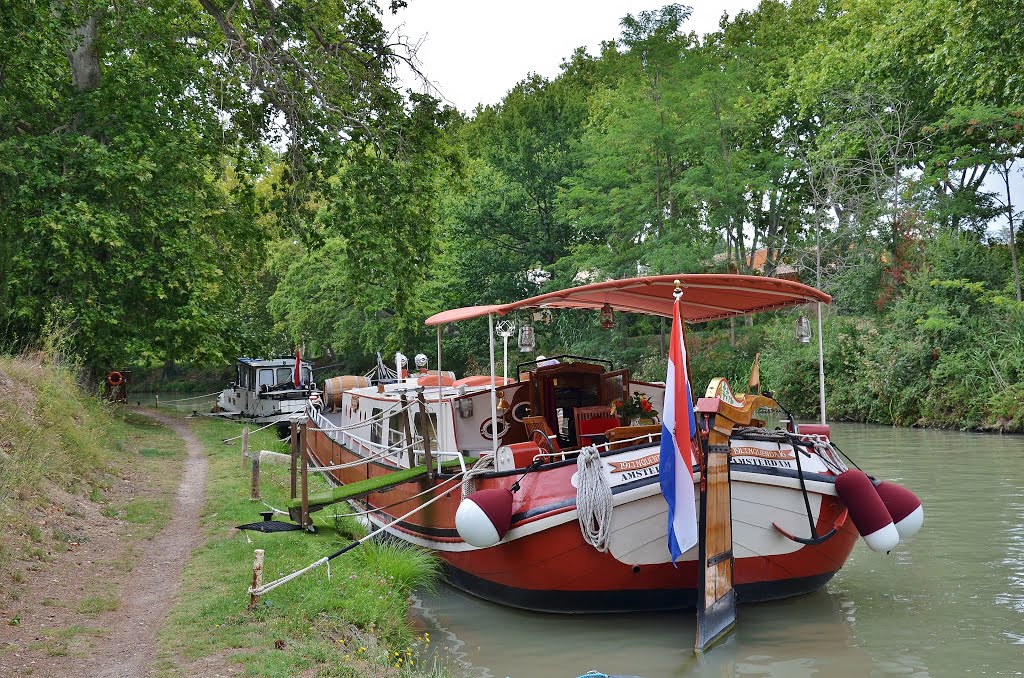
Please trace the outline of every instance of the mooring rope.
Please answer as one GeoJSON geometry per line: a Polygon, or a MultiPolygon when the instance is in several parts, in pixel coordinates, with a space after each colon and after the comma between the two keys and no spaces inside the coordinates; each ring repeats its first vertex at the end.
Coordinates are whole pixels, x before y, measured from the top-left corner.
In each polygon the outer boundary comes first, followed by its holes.
{"type": "Polygon", "coordinates": [[[308,429],[312,431],[329,432],[346,432],[366,425],[388,417],[400,414],[412,408],[417,402],[412,403],[403,408],[382,410],[381,412],[367,419],[358,421],[350,424],[340,426],[330,425],[329,421],[321,415],[314,419],[317,423],[317,427],[308,429]],[[328,425],[321,424],[319,420],[322,418],[328,425]]]}
{"type": "Polygon", "coordinates": [[[323,515],[324,518],[357,517],[379,512],[389,509],[435,491],[442,486],[457,478],[457,475],[443,481],[437,485],[428,488],[420,493],[384,506],[364,510],[338,514],[339,513],[323,515]]]}
{"type": "MultiPolygon", "coordinates": [[[[247,590],[250,595],[260,596],[324,564],[361,544],[386,530],[393,524],[403,520],[446,496],[446,492],[442,491],[435,497],[427,501],[389,523],[369,533],[360,539],[350,543],[341,549],[312,563],[305,567],[266,584],[255,588],[251,587],[247,590]]],[[[463,473],[461,472],[453,476],[454,479],[463,473]]],[[[433,489],[438,489],[442,485],[436,485],[433,489]]]]}
{"type": "Polygon", "coordinates": [[[317,472],[324,472],[349,468],[367,464],[378,460],[393,454],[397,454],[413,447],[419,441],[417,440],[409,444],[401,447],[386,447],[381,452],[349,462],[341,464],[326,466],[319,466],[311,467],[309,470],[317,472]]]}
{"type": "Polygon", "coordinates": [[[203,395],[177,399],[165,400],[159,401],[164,404],[169,403],[184,402],[193,400],[197,400],[214,396],[219,396],[223,391],[219,391],[209,394],[203,395]]]}
{"type": "Polygon", "coordinates": [[[579,525],[585,540],[601,552],[607,551],[613,507],[613,496],[610,485],[603,469],[603,462],[596,446],[587,446],[581,450],[577,462],[578,469],[577,480],[578,485],[576,501],[579,525]]]}
{"type": "MultiPolygon", "coordinates": [[[[251,435],[258,432],[266,429],[277,424],[285,421],[289,421],[289,418],[285,417],[277,421],[272,422],[267,424],[266,425],[248,432],[250,436],[251,435]]],[[[221,440],[225,444],[231,441],[237,440],[243,437],[244,433],[233,437],[221,440]]]]}

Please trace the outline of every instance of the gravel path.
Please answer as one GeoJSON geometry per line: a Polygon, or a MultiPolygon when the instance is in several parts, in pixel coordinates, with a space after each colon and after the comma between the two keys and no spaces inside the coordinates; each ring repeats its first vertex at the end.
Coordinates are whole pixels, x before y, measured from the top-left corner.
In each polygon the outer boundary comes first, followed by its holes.
{"type": "Polygon", "coordinates": [[[185,422],[153,412],[138,410],[142,414],[157,419],[177,433],[185,441],[187,456],[171,519],[165,528],[151,541],[146,543],[139,563],[121,593],[122,605],[108,635],[101,641],[90,667],[90,674],[99,678],[132,678],[149,674],[156,655],[156,633],[173,606],[174,597],[179,588],[182,571],[193,550],[201,541],[201,532],[198,528],[204,499],[206,460],[199,442],[185,422]]]}

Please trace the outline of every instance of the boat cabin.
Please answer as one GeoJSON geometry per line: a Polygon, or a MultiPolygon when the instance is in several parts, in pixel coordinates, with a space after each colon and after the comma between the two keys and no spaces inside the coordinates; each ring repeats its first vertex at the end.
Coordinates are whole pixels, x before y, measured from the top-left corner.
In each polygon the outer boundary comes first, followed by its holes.
{"type": "Polygon", "coordinates": [[[664,399],[664,384],[632,380],[627,369],[615,369],[610,361],[579,356],[562,355],[521,363],[517,368],[517,381],[496,376],[492,393],[490,376],[473,376],[457,379],[448,372],[439,379],[435,370],[388,383],[353,388],[338,395],[327,389],[322,415],[332,426],[352,429],[341,437],[365,454],[378,454],[387,449],[393,451],[396,462],[421,463],[424,449],[449,451],[472,457],[498,453],[498,466],[501,470],[528,466],[541,454],[547,461],[564,460],[583,447],[643,437],[648,444],[662,431],[656,419],[641,423],[621,420],[611,409],[614,402],[638,392],[646,396],[660,413],[664,399]],[[407,459],[410,449],[415,459],[407,459]],[[415,403],[422,398],[422,409],[415,403]]]}
{"type": "Polygon", "coordinates": [[[228,384],[219,397],[217,405],[218,411],[243,417],[268,421],[281,416],[302,412],[316,386],[312,379],[312,365],[305,361],[300,361],[299,369],[300,385],[296,387],[294,381],[296,357],[289,356],[274,359],[238,358],[235,367],[235,380],[228,384]]]}

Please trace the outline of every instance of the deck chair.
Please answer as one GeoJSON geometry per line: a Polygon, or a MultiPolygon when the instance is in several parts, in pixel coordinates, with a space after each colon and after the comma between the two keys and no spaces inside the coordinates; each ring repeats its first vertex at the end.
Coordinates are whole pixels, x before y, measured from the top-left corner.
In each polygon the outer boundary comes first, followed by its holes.
{"type": "Polygon", "coordinates": [[[523,423],[526,429],[527,434],[553,461],[553,456],[561,456],[562,452],[556,435],[551,430],[543,416],[529,416],[523,418],[523,423]]]}
{"type": "MultiPolygon", "coordinates": [[[[594,437],[599,435],[602,439],[607,431],[619,425],[618,418],[610,413],[610,406],[604,405],[580,407],[574,409],[575,430],[578,443],[581,448],[590,445],[595,444],[594,437]]],[[[603,439],[596,442],[605,442],[603,439]]]]}

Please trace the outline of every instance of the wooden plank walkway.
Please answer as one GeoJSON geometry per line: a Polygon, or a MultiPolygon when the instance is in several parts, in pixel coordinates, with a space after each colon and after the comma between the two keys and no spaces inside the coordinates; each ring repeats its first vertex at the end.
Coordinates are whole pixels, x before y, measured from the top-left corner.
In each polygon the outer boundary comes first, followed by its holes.
{"type": "MultiPolygon", "coordinates": [[[[360,498],[374,492],[417,480],[426,476],[429,468],[424,465],[387,473],[382,475],[332,488],[323,492],[308,495],[308,511],[313,512],[330,505],[344,501],[360,498]]],[[[461,466],[456,458],[442,463],[441,468],[446,471],[461,470],[461,466]]],[[[301,509],[302,502],[300,496],[287,502],[286,506],[290,509],[301,509]]],[[[476,462],[476,458],[469,458],[465,460],[467,467],[476,462]]]]}

